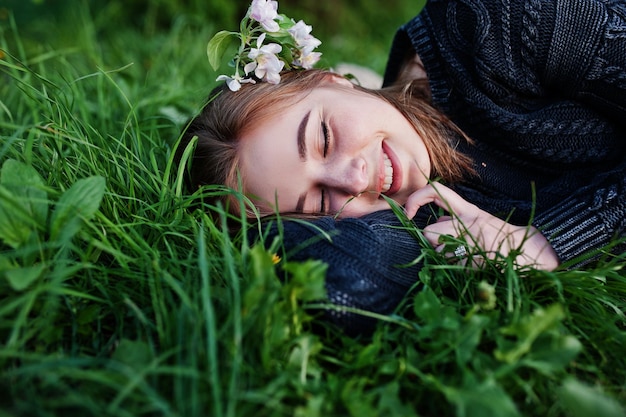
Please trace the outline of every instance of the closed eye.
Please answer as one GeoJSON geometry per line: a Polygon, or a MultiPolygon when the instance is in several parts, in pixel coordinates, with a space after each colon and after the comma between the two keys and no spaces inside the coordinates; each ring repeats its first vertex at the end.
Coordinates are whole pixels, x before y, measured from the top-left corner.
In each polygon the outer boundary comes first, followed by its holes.
{"type": "Polygon", "coordinates": [[[327,155],[330,140],[329,135],[329,130],[327,125],[326,122],[322,121],[321,123],[324,140],[323,157],[326,157],[327,155]]]}
{"type": "MultiPolygon", "coordinates": [[[[330,134],[328,126],[326,122],[323,119],[321,122],[321,127],[323,135],[324,143],[323,150],[322,154],[325,159],[327,156],[330,144],[330,134]]],[[[326,208],[328,196],[327,192],[323,188],[320,193],[321,197],[321,208],[320,213],[326,213],[326,208]]]]}

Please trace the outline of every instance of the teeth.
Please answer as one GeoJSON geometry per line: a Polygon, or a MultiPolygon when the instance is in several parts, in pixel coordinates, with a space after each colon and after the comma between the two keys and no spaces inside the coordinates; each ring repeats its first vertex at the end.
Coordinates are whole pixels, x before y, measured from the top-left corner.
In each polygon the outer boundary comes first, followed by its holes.
{"type": "Polygon", "coordinates": [[[393,169],[391,161],[386,153],[383,152],[383,157],[385,172],[385,176],[381,191],[382,193],[387,192],[390,188],[393,181],[393,169]]]}

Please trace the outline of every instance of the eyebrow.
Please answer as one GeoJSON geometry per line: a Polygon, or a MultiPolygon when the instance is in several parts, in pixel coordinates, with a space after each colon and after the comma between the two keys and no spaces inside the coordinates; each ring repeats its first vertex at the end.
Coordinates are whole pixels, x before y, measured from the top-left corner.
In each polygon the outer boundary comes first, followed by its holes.
{"type": "MultiPolygon", "coordinates": [[[[297,138],[298,150],[299,156],[302,161],[306,161],[307,155],[306,139],[305,135],[306,129],[310,115],[311,111],[309,110],[304,116],[298,127],[297,138]]],[[[298,214],[303,212],[305,200],[306,200],[307,192],[303,192],[299,197],[295,209],[298,214]]]]}
{"type": "MultiPolygon", "coordinates": [[[[305,136],[306,128],[310,115],[311,111],[308,111],[304,116],[298,128],[297,136],[298,150],[299,155],[301,160],[306,160],[307,154],[306,140],[305,136]]],[[[300,200],[303,200],[303,196],[300,196],[299,202],[300,204],[300,200]]]]}

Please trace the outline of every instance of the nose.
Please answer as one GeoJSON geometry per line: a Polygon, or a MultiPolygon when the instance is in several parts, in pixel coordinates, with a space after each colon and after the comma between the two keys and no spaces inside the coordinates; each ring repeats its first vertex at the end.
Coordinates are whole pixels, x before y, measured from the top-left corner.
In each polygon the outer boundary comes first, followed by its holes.
{"type": "Polygon", "coordinates": [[[361,157],[355,157],[343,161],[339,161],[331,167],[331,169],[327,172],[327,176],[325,180],[326,186],[330,187],[347,194],[351,196],[357,196],[361,193],[368,190],[369,180],[367,173],[367,165],[365,160],[361,157]]]}

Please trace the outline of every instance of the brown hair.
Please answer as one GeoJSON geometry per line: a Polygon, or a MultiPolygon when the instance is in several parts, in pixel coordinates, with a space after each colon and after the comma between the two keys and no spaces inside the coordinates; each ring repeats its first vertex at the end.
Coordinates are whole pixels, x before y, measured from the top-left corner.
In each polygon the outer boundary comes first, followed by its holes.
{"type": "MultiPolygon", "coordinates": [[[[239,91],[233,93],[224,85],[212,90],[208,101],[199,114],[186,125],[175,155],[175,161],[179,164],[187,146],[197,136],[197,143],[185,175],[185,180],[188,191],[193,192],[204,185],[223,185],[237,189],[238,181],[239,156],[238,152],[239,140],[250,126],[258,125],[258,121],[273,117],[303,95],[317,87],[328,77],[337,75],[325,70],[307,70],[303,71],[290,71],[283,73],[279,84],[260,83],[243,85],[239,91]]],[[[387,101],[397,108],[409,121],[423,139],[431,160],[432,176],[451,183],[457,181],[472,170],[470,160],[454,149],[459,139],[470,141],[465,134],[443,114],[431,106],[427,90],[419,80],[406,85],[395,86],[378,90],[371,90],[355,86],[361,90],[387,101]]],[[[239,207],[233,204],[233,196],[225,194],[219,198],[233,210],[239,207]]]]}

